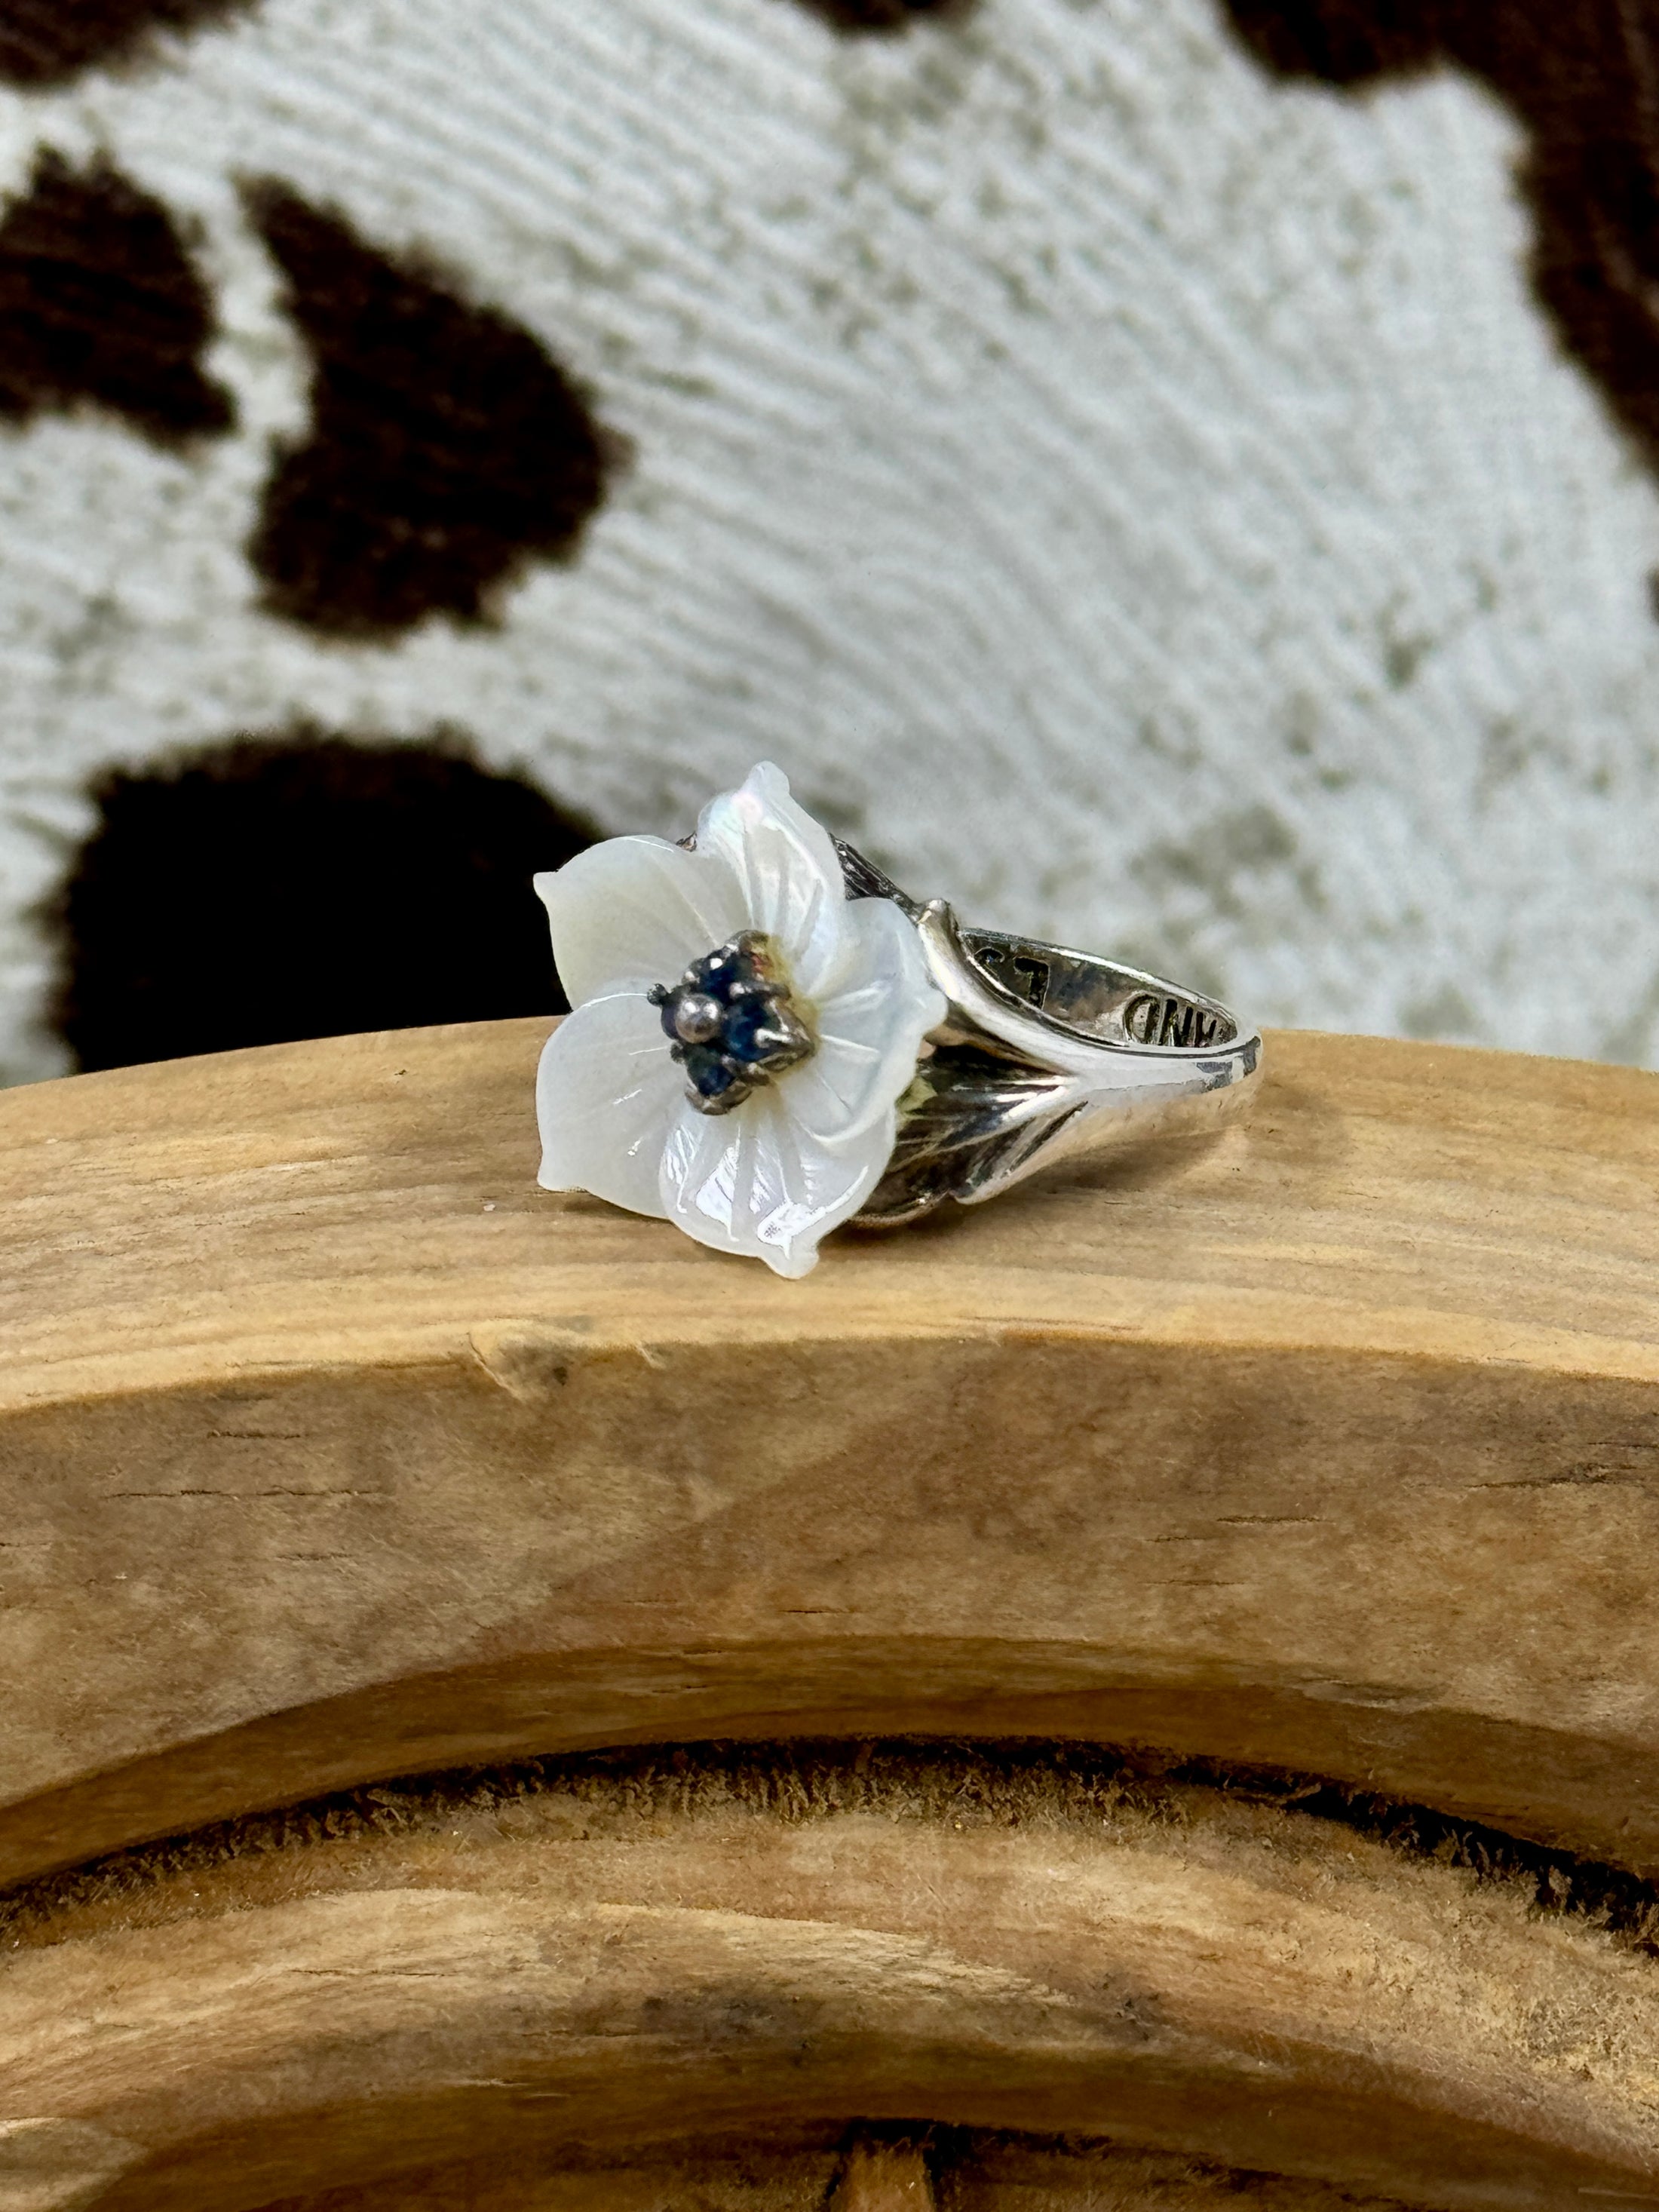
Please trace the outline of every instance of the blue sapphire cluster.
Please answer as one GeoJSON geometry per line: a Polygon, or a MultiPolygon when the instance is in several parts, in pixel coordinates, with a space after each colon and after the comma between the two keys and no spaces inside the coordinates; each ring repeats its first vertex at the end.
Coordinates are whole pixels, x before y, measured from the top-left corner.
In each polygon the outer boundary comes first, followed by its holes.
{"type": "Polygon", "coordinates": [[[653,986],[649,998],[660,1010],[662,1027],[672,1042],[672,1055],[687,1071],[690,1102],[706,1115],[728,1113],[775,1075],[809,1056],[814,1048],[812,1035],[791,1001],[787,977],[774,942],[763,933],[749,930],[693,963],[676,986],[653,986]]]}

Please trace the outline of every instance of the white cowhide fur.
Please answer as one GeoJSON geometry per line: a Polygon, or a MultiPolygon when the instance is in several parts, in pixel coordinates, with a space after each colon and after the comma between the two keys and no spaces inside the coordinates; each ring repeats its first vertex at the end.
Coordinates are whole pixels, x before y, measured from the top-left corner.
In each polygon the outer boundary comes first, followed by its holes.
{"type": "Polygon", "coordinates": [[[769,756],[811,805],[920,893],[947,893],[966,915],[1119,951],[1227,995],[1259,1018],[1638,1060],[1658,1054],[1659,635],[1648,579],[1659,560],[1659,493],[1528,294],[1514,123],[1474,82],[1446,73],[1359,97],[1269,81],[1205,0],[994,0],[888,39],[842,37],[792,0],[270,0],[138,67],[0,100],[0,189],[21,191],[43,145],[80,162],[100,150],[189,223],[222,322],[207,365],[237,400],[239,431],[170,455],[115,418],[50,415],[0,433],[0,1073],[19,1080],[64,1064],[41,1023],[51,954],[34,911],[88,826],[91,775],[300,716],[339,731],[416,738],[443,720],[610,829],[684,830],[702,798],[769,756]],[[283,178],[388,249],[419,247],[538,334],[635,450],[573,566],[532,566],[483,629],[435,617],[392,646],[327,642],[262,611],[245,553],[273,437],[304,422],[307,365],[237,185],[283,178]]]}

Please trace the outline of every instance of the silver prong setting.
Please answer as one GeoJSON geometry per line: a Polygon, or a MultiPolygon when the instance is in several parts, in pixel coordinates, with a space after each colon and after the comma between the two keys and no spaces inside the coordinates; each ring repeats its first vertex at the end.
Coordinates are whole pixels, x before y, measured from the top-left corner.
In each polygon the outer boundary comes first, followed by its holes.
{"type": "Polygon", "coordinates": [[[654,985],[647,996],[659,1013],[673,1059],[689,1073],[687,1099],[699,1113],[715,1116],[731,1112],[783,1072],[809,1057],[817,1048],[812,1029],[792,998],[787,971],[776,945],[763,933],[749,930],[718,946],[688,968],[675,986],[654,985]]]}

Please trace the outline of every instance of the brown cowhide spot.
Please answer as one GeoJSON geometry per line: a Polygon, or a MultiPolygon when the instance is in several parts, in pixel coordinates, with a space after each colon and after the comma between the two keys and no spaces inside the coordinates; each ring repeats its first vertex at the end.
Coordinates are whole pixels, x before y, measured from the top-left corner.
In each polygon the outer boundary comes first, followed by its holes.
{"type": "Polygon", "coordinates": [[[533,556],[568,560],[603,498],[621,447],[597,422],[585,395],[532,334],[496,310],[469,304],[416,259],[387,254],[360,238],[343,219],[273,182],[249,191],[249,210],[285,278],[285,303],[312,350],[310,434],[279,452],[249,551],[271,611],[323,632],[361,639],[392,636],[437,611],[476,623],[488,613],[490,592],[533,556]]]}
{"type": "Polygon", "coordinates": [[[57,152],[45,151],[38,160],[29,190],[0,216],[0,414],[15,420],[88,403],[117,412],[148,435],[164,444],[230,428],[234,414],[228,395],[204,374],[199,359],[215,328],[211,301],[167,209],[103,161],[76,172],[57,152]]]}
{"type": "Polygon", "coordinates": [[[301,1038],[562,1010],[544,913],[530,884],[535,871],[560,866],[599,834],[522,781],[486,772],[453,735],[420,744],[353,744],[302,728],[275,737],[242,738],[149,774],[111,773],[93,791],[99,820],[56,904],[63,969],[55,1023],[85,1070],[301,1038]]]}
{"type": "Polygon", "coordinates": [[[958,16],[966,13],[970,0],[802,0],[802,4],[840,32],[854,34],[902,31],[923,17],[958,16]]]}
{"type": "Polygon", "coordinates": [[[1260,61],[1279,74],[1350,87],[1448,62],[1480,76],[1507,103],[1530,134],[1519,179],[1535,221],[1531,270],[1535,288],[1568,350],[1592,374],[1650,465],[1659,468],[1659,9],[1647,0],[1224,0],[1231,21],[1260,61]]]}
{"type": "Polygon", "coordinates": [[[158,33],[189,31],[243,11],[251,0],[0,0],[0,81],[33,90],[63,85],[88,67],[119,63],[140,56],[158,33]]]}

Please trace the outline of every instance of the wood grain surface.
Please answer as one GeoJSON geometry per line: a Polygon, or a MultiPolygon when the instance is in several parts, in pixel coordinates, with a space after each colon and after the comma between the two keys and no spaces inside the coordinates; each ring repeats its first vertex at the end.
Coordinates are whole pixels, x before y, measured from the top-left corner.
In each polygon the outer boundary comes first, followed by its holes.
{"type": "MultiPolygon", "coordinates": [[[[1659,2178],[1652,2055],[1659,2040],[1659,1972],[1650,1954],[1579,1914],[1541,1911],[1529,1883],[1480,1877],[1293,1809],[1032,1759],[1021,1770],[951,1751],[869,1762],[851,1745],[833,1754],[620,1762],[488,1786],[398,1794],[291,1821],[282,1838],[227,1834],[40,1892],[5,1916],[0,2002],[0,2191],[9,2125],[63,2183],[98,2148],[98,2212],[252,2212],[252,2207],[557,2206],[586,2167],[592,2212],[699,2203],[707,2176],[754,2209],[768,2144],[864,2124],[832,2212],[928,2212],[927,2163],[945,2203],[999,2202],[996,2135],[1095,2153],[1037,2170],[1058,2212],[1123,2203],[1194,2212],[1214,2198],[1179,2161],[1206,2160],[1267,2207],[1322,2205],[1309,2184],[1448,2212],[1553,2212],[1599,2201],[1650,2203],[1659,2178]],[[639,2206],[639,2167],[656,2165],[662,2195],[639,2206]],[[883,2125],[909,2130],[910,2148],[866,2136],[883,2125]],[[739,2187],[744,2141],[762,2171],[739,2187]]],[[[815,2212],[830,2195],[823,2168],[774,2176],[776,2212],[815,2212]]]]}
{"type": "Polygon", "coordinates": [[[529,1081],[544,1025],[530,1021],[325,1042],[77,1079],[0,1097],[0,1875],[9,1880],[127,1842],[377,1777],[603,1744],[807,1733],[1072,1736],[1296,1769],[1430,1804],[1643,1870],[1659,1865],[1659,1647],[1655,1078],[1629,1071],[1352,1039],[1279,1035],[1255,1118],[1206,1145],[1091,1170],[889,1240],[838,1238],[810,1281],[788,1285],[596,1202],[538,1191],[529,1081]]]}

